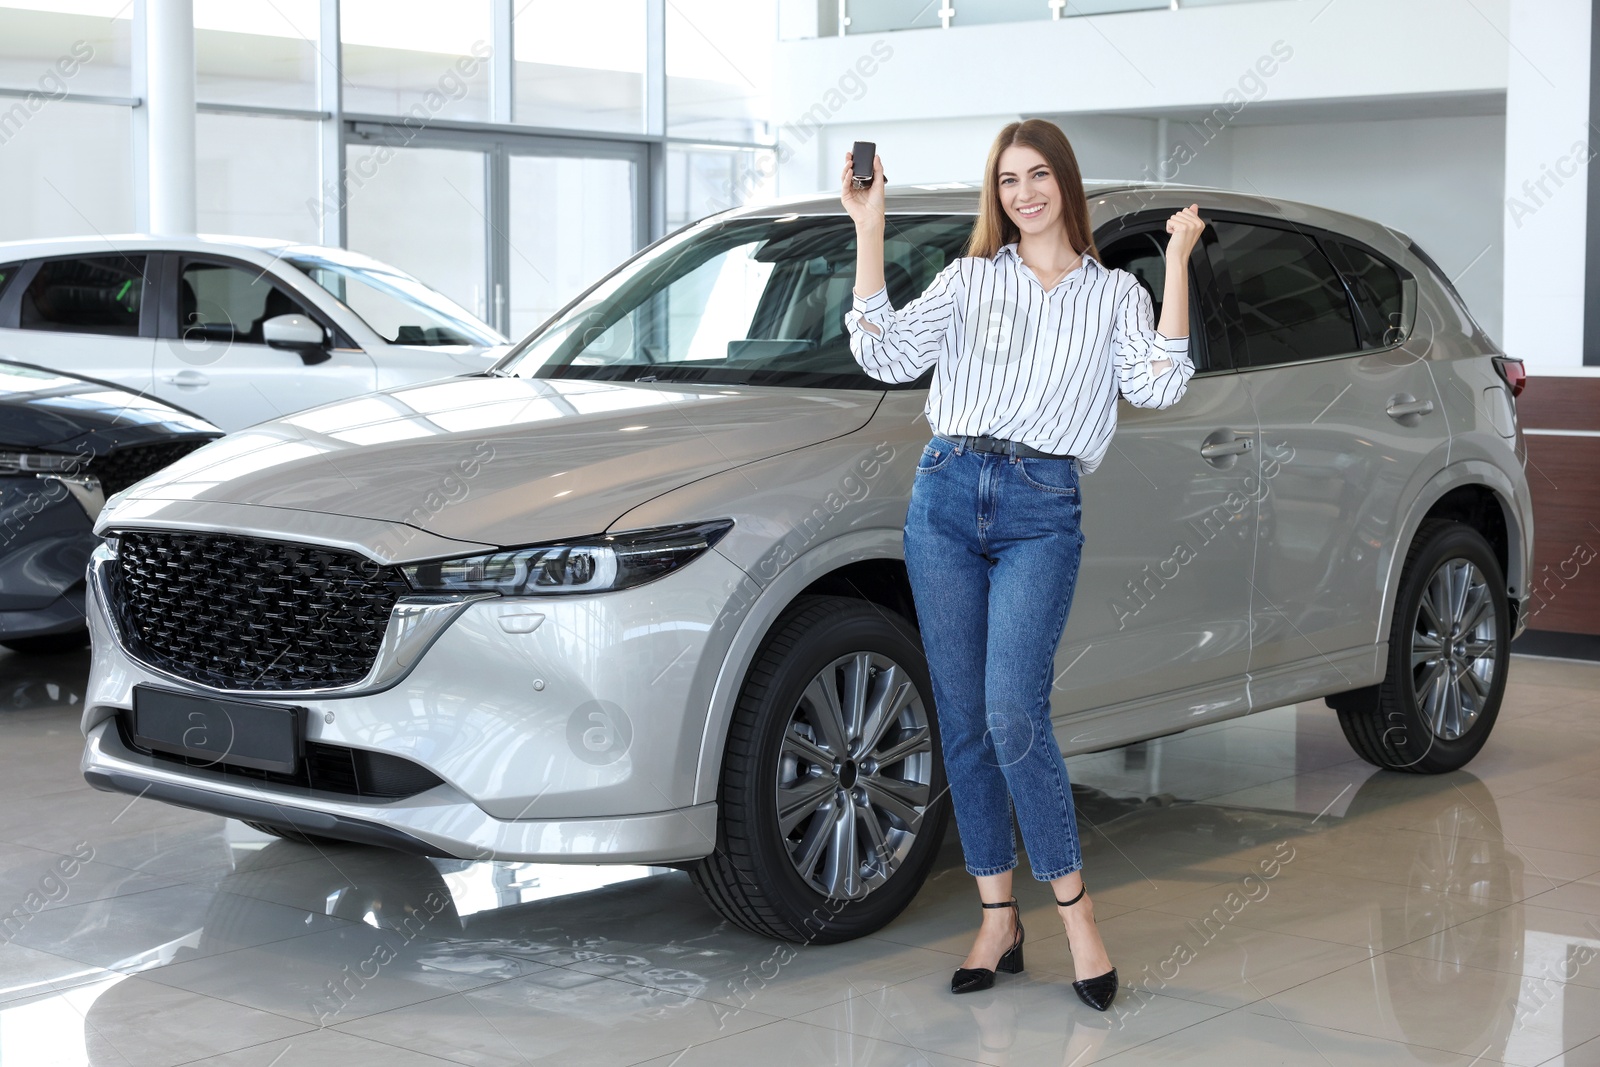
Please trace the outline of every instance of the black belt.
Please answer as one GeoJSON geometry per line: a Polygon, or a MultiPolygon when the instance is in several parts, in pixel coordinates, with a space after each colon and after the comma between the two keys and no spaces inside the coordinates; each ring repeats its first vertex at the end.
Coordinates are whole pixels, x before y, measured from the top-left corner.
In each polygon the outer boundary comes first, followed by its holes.
{"type": "Polygon", "coordinates": [[[1017,441],[984,435],[941,435],[963,447],[974,451],[1009,454],[1023,457],[1057,459],[1074,458],[1068,454],[1055,454],[1042,451],[1017,441]]]}

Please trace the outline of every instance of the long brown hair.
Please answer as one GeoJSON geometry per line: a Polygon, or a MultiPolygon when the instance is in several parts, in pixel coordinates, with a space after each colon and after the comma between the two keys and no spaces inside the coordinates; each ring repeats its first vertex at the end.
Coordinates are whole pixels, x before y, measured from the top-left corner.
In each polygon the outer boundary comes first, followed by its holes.
{"type": "Polygon", "coordinates": [[[1011,145],[1027,145],[1043,156],[1058,186],[1062,199],[1062,218],[1068,241],[1074,251],[1099,257],[1089,222],[1089,211],[1080,170],[1070,143],[1063,131],[1049,120],[1034,118],[1007,124],[998,134],[990,149],[984,178],[980,209],[963,255],[992,258],[1004,244],[1019,241],[1020,232],[1001,204],[998,185],[998,173],[1002,152],[1011,145]]]}

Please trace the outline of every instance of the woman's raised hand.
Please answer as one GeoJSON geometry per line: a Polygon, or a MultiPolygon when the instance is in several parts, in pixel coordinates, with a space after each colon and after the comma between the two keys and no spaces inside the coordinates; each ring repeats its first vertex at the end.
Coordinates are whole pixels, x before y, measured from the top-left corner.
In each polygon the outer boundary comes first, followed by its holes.
{"type": "Polygon", "coordinates": [[[864,224],[882,228],[885,214],[884,188],[885,180],[880,156],[874,155],[873,164],[874,182],[865,189],[857,189],[852,181],[853,153],[847,150],[841,177],[841,201],[847,212],[858,227],[864,224]]]}
{"type": "Polygon", "coordinates": [[[1166,224],[1166,231],[1172,235],[1167,248],[1167,254],[1169,258],[1175,255],[1181,256],[1183,262],[1187,263],[1187,258],[1200,239],[1206,223],[1198,214],[1198,204],[1192,204],[1170,216],[1166,224]]]}

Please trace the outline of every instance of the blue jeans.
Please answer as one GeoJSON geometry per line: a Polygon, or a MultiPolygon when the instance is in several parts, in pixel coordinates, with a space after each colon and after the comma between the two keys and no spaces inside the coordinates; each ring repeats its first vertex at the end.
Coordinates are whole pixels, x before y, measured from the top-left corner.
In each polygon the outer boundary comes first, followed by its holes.
{"type": "Polygon", "coordinates": [[[999,874],[1018,866],[1012,819],[1013,804],[1036,880],[1050,881],[1081,869],[1082,859],[1066,766],[1051,727],[1049,697],[1054,681],[1054,661],[1074,591],[1083,543],[1076,459],[1033,458],[972,450],[935,434],[919,459],[904,529],[905,558],[930,674],[946,770],[967,871],[975,876],[999,874]]]}

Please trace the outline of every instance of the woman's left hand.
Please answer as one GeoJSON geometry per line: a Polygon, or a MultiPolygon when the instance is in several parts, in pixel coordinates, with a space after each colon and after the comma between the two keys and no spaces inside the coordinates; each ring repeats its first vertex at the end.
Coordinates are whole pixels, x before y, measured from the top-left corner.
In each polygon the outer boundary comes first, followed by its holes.
{"type": "Polygon", "coordinates": [[[1189,255],[1199,241],[1206,223],[1199,215],[1197,203],[1172,214],[1166,222],[1167,232],[1172,235],[1167,248],[1168,257],[1179,256],[1181,261],[1186,263],[1189,255]]]}

